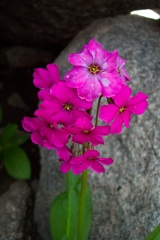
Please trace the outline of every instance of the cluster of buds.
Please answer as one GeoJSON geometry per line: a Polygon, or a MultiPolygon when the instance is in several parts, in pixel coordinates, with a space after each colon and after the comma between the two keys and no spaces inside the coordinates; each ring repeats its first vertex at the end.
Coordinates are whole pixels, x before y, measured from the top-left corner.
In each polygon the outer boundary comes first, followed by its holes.
{"type": "Polygon", "coordinates": [[[139,92],[135,95],[131,97],[132,89],[125,84],[131,80],[124,67],[126,61],[120,57],[117,50],[110,52],[104,49],[101,44],[92,39],[88,44],[83,47],[81,51],[75,54],[70,54],[68,60],[74,67],[65,74],[63,81],[59,74],[57,65],[53,63],[47,65],[45,69],[40,68],[36,69],[33,75],[34,79],[34,85],[39,88],[38,97],[40,101],[39,107],[34,114],[35,118],[24,117],[22,123],[25,130],[32,133],[31,138],[34,143],[46,148],[53,150],[55,149],[61,163],[60,170],[65,173],[72,169],[73,174],[78,174],[89,168],[97,173],[105,172],[104,165],[109,165],[113,163],[113,158],[100,158],[100,153],[93,148],[100,144],[104,144],[104,137],[111,134],[118,134],[122,132],[122,126],[129,127],[132,114],[140,115],[144,113],[148,105],[146,94],[139,92]],[[96,116],[92,116],[93,105],[98,97],[96,116]],[[107,99],[106,104],[101,106],[100,102],[102,98],[107,99]],[[98,119],[102,120],[98,127],[98,119]]]}

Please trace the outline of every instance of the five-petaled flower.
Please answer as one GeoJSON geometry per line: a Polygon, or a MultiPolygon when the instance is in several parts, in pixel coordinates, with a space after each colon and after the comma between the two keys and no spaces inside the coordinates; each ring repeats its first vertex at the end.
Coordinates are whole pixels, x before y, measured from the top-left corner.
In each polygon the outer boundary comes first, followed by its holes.
{"type": "Polygon", "coordinates": [[[60,76],[58,70],[58,66],[55,64],[51,63],[46,66],[47,69],[39,68],[35,69],[34,73],[33,74],[34,79],[33,82],[36,87],[40,89],[42,89],[38,92],[38,96],[40,100],[43,100],[47,98],[48,97],[48,93],[50,90],[50,89],[52,86],[60,81],[60,76]]]}
{"type": "Polygon", "coordinates": [[[107,124],[112,123],[111,128],[111,133],[121,133],[122,129],[122,125],[124,122],[124,126],[128,128],[130,126],[129,124],[131,119],[131,115],[134,114],[139,115],[144,113],[148,105],[148,102],[146,101],[148,97],[147,95],[141,92],[139,92],[134,96],[130,98],[130,97],[132,90],[127,86],[123,85],[119,93],[118,92],[114,98],[113,97],[114,102],[107,105],[105,105],[100,108],[100,112],[99,117],[107,123],[107,124]]]}
{"type": "Polygon", "coordinates": [[[99,144],[104,144],[104,140],[103,140],[102,136],[107,136],[110,132],[110,126],[98,126],[94,127],[90,119],[89,119],[85,117],[83,118],[81,118],[77,119],[72,129],[71,127],[66,128],[71,135],[72,133],[72,141],[79,144],[83,144],[87,142],[89,142],[94,146],[98,145],[99,144]]]}
{"type": "Polygon", "coordinates": [[[22,122],[23,128],[28,132],[32,132],[31,137],[32,141],[36,144],[39,144],[42,148],[43,146],[49,149],[61,148],[65,146],[66,143],[67,145],[68,139],[68,133],[63,129],[59,129],[56,124],[56,123],[51,122],[47,117],[42,119],[37,118],[33,118],[25,117],[24,118],[22,122]]]}
{"type": "Polygon", "coordinates": [[[75,54],[70,54],[68,61],[75,66],[65,75],[65,79],[68,83],[71,88],[77,88],[79,96],[88,100],[96,99],[101,94],[106,97],[111,97],[115,95],[121,88],[122,84],[125,84],[124,78],[122,78],[117,70],[117,66],[124,72],[124,67],[121,69],[122,65],[124,66],[124,62],[123,64],[120,63],[120,59],[118,58],[118,54],[117,50],[112,53],[107,51],[102,48],[101,44],[92,39],[87,45],[85,45],[81,51],[75,54]]]}
{"type": "Polygon", "coordinates": [[[46,116],[51,119],[51,121],[57,122],[59,124],[63,124],[64,126],[68,126],[74,124],[77,118],[87,116],[85,117],[90,117],[85,110],[89,109],[92,105],[92,101],[87,101],[84,99],[80,99],[78,95],[77,94],[77,90],[75,89],[70,88],[67,86],[65,81],[62,81],[57,84],[53,85],[53,86],[50,90],[50,98],[48,98],[40,104],[40,109],[35,112],[35,116],[42,118],[46,116]]]}
{"type": "Polygon", "coordinates": [[[80,173],[88,168],[89,168],[97,173],[104,173],[105,171],[105,167],[104,169],[103,165],[111,165],[113,163],[113,159],[111,158],[101,158],[99,157],[100,153],[96,150],[89,150],[85,152],[83,156],[73,157],[72,158],[70,161],[70,163],[73,167],[74,165],[74,172],[75,174],[79,174],[80,173]]]}

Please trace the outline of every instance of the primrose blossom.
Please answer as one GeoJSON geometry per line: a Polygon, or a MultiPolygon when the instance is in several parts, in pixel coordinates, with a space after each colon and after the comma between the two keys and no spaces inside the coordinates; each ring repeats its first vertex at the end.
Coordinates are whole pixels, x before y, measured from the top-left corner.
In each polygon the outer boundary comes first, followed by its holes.
{"type": "Polygon", "coordinates": [[[60,76],[58,70],[58,66],[56,64],[52,63],[46,66],[46,69],[40,68],[35,69],[34,73],[33,74],[33,78],[34,78],[33,82],[36,87],[40,89],[42,89],[38,92],[38,96],[40,100],[43,100],[47,98],[51,87],[55,84],[59,82],[60,80],[60,76]]]}
{"type": "Polygon", "coordinates": [[[98,126],[94,127],[90,119],[89,119],[85,117],[83,118],[78,118],[75,123],[73,127],[73,128],[68,127],[67,129],[66,127],[66,131],[72,135],[72,141],[79,144],[83,144],[87,142],[90,142],[93,146],[97,146],[99,144],[104,144],[104,140],[103,140],[102,136],[106,136],[109,135],[110,131],[110,126],[98,126]]]}
{"type": "Polygon", "coordinates": [[[141,92],[139,92],[134,96],[130,98],[132,91],[128,86],[123,85],[119,93],[117,93],[113,99],[114,102],[107,105],[105,105],[100,108],[100,112],[99,117],[103,120],[108,124],[111,123],[111,133],[117,133],[117,134],[122,132],[122,127],[123,123],[126,128],[130,127],[130,125],[131,115],[134,114],[139,115],[144,113],[148,105],[147,99],[148,97],[147,95],[141,92]]]}
{"type": "Polygon", "coordinates": [[[68,134],[63,128],[59,129],[56,124],[47,119],[48,118],[44,119],[34,118],[24,117],[23,122],[22,120],[22,125],[25,130],[32,133],[31,136],[32,141],[36,144],[38,144],[42,147],[45,147],[49,149],[62,148],[68,141],[68,134]]]}
{"type": "Polygon", "coordinates": [[[79,117],[90,117],[85,110],[89,109],[92,105],[92,101],[86,101],[85,99],[81,99],[78,95],[76,89],[73,89],[67,86],[65,81],[62,81],[52,86],[50,90],[50,99],[49,97],[40,104],[40,109],[35,112],[35,116],[42,118],[46,116],[56,123],[61,124],[65,126],[69,126],[73,124],[79,117]]]}
{"type": "Polygon", "coordinates": [[[69,163],[78,169],[74,168],[74,172],[77,174],[78,174],[87,169],[88,168],[89,168],[97,173],[104,173],[105,171],[105,167],[104,169],[103,165],[111,165],[113,163],[113,159],[111,158],[101,158],[99,157],[100,153],[96,150],[89,150],[85,152],[83,156],[73,157],[72,158],[69,163]]]}
{"type": "MultiPolygon", "coordinates": [[[[68,59],[71,64],[73,64],[73,68],[65,75],[65,79],[67,82],[69,87],[73,88],[77,88],[78,94],[81,98],[84,98],[88,100],[92,100],[97,97],[101,95],[107,97],[111,97],[115,95],[121,88],[122,84],[125,84],[124,77],[122,78],[117,70],[117,64],[119,70],[123,66],[121,74],[125,73],[125,77],[127,73],[124,69],[124,61],[121,66],[120,59],[117,51],[109,52],[103,49],[101,44],[92,39],[87,45],[85,45],[81,51],[75,54],[70,54],[68,59]]],[[[128,74],[127,79],[129,80],[128,74]]]]}

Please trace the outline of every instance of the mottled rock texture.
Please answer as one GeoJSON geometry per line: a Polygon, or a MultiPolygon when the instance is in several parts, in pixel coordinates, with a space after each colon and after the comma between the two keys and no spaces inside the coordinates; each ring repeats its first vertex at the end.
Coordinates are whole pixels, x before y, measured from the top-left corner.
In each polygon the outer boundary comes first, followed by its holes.
{"type": "MultiPolygon", "coordinates": [[[[133,93],[143,91],[149,95],[149,107],[145,114],[139,117],[133,116],[131,123],[131,128],[125,129],[121,135],[114,135],[106,138],[106,145],[99,148],[104,156],[114,157],[115,161],[114,165],[109,168],[105,174],[97,175],[90,172],[89,180],[93,195],[93,218],[92,227],[90,235],[90,240],[144,240],[148,234],[160,221],[160,195],[159,191],[160,185],[160,167],[159,163],[160,157],[160,109],[159,105],[160,87],[159,81],[160,69],[160,60],[159,56],[160,46],[160,33],[157,21],[149,20],[143,18],[130,16],[117,16],[119,17],[99,20],[95,21],[84,30],[79,33],[76,37],[60,55],[56,61],[60,68],[62,76],[72,67],[67,61],[68,54],[72,52],[76,52],[80,50],[84,44],[88,42],[93,37],[103,44],[104,48],[111,50],[117,49],[122,57],[127,60],[127,69],[133,81],[129,84],[133,89],[133,93]]],[[[59,165],[55,153],[42,149],[41,154],[42,169],[37,196],[35,211],[35,219],[38,225],[39,231],[45,240],[51,239],[50,237],[48,220],[50,203],[57,194],[64,190],[63,176],[59,171],[59,165]]]]}
{"type": "Polygon", "coordinates": [[[139,9],[156,8],[160,8],[160,0],[126,0],[103,0],[99,1],[95,0],[71,0],[67,1],[63,0],[38,0],[40,1],[32,0],[25,1],[17,0],[0,0],[0,29],[1,35],[0,39],[20,45],[38,46],[48,48],[48,47],[52,48],[53,44],[59,46],[63,47],[81,30],[85,28],[94,20],[106,17],[113,17],[120,14],[128,14],[130,11],[139,9]]]}
{"type": "Polygon", "coordinates": [[[24,220],[26,212],[26,205],[30,190],[26,182],[22,181],[17,181],[11,185],[8,191],[1,195],[0,198],[0,239],[3,240],[22,240],[23,238],[23,228],[24,220]]]}

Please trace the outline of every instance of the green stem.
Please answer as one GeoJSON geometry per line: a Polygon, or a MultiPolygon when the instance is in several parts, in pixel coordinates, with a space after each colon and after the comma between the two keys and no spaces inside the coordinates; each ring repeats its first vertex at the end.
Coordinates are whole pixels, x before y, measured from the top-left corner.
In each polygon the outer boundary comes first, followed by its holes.
{"type": "Polygon", "coordinates": [[[82,176],[82,183],[81,188],[80,199],[79,212],[78,227],[78,240],[83,240],[83,233],[84,217],[85,202],[86,192],[87,182],[87,178],[88,170],[84,170],[86,171],[83,171],[82,176]]]}

